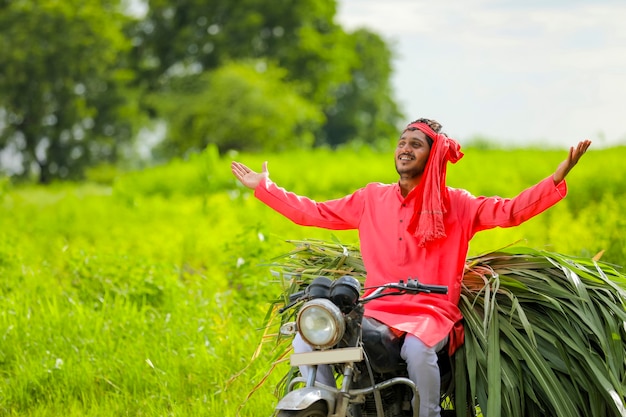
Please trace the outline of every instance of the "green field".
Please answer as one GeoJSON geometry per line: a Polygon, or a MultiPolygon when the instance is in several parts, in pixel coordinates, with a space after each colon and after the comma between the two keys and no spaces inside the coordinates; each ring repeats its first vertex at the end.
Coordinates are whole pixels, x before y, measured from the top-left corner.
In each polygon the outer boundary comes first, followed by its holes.
{"type": "MultiPolygon", "coordinates": [[[[342,196],[370,181],[392,182],[396,180],[391,153],[379,154],[362,147],[334,152],[321,150],[265,155],[231,155],[219,158],[212,149],[187,160],[137,172],[119,173],[105,167],[91,171],[87,182],[76,184],[54,184],[49,186],[15,185],[0,177],[0,416],[270,416],[276,399],[272,389],[282,375],[279,370],[247,400],[268,369],[272,358],[269,344],[252,367],[245,369],[261,339],[263,322],[271,300],[281,292],[280,284],[272,280],[267,263],[275,256],[291,250],[288,239],[316,238],[356,243],[356,232],[335,232],[295,226],[256,201],[249,191],[235,183],[228,164],[234,157],[258,170],[267,159],[272,179],[285,188],[320,200],[342,196]],[[244,369],[239,378],[230,378],[244,369]]],[[[626,147],[590,150],[568,177],[569,195],[562,203],[520,227],[483,232],[473,240],[470,255],[494,250],[513,243],[578,256],[593,256],[604,250],[603,261],[626,266],[626,147]]],[[[551,174],[566,153],[562,150],[466,150],[466,158],[448,168],[448,183],[479,195],[511,196],[551,174]]]]}

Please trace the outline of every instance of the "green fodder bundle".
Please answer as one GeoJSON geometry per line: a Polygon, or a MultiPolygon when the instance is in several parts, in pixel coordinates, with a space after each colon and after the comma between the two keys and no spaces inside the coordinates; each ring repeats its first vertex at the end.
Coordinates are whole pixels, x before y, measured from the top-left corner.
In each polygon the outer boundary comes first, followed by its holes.
{"type": "MultiPolygon", "coordinates": [[[[456,388],[455,399],[459,415],[466,415],[465,404],[475,404],[486,417],[503,416],[519,417],[550,416],[567,417],[576,416],[599,417],[626,416],[626,276],[615,267],[595,259],[586,259],[522,247],[512,247],[468,259],[459,307],[464,315],[465,343],[454,355],[456,388]]],[[[278,307],[288,303],[289,295],[301,290],[316,276],[336,277],[348,274],[364,280],[365,272],[358,247],[316,240],[291,241],[296,246],[294,250],[274,260],[270,267],[275,275],[283,276],[284,291],[267,316],[268,326],[291,320],[295,314],[292,310],[280,315],[278,307]]],[[[289,344],[274,334],[276,358],[285,359],[289,344]]]]}

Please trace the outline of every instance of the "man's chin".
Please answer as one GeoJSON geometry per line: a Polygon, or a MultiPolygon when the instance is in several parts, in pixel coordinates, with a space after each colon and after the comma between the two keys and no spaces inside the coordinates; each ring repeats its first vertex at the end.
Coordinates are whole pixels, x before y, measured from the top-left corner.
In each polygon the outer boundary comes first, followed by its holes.
{"type": "Polygon", "coordinates": [[[408,177],[410,178],[419,176],[421,174],[420,170],[419,170],[414,167],[406,167],[400,166],[396,163],[396,169],[397,173],[401,176],[408,177]]]}

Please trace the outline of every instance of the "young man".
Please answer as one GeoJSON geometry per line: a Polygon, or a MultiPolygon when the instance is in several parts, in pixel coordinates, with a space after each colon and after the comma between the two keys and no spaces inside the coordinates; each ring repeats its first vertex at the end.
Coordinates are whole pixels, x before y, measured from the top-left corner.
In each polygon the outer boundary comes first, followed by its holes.
{"type": "MultiPolygon", "coordinates": [[[[420,394],[420,417],[435,417],[440,415],[440,380],[436,353],[447,345],[451,354],[463,341],[462,317],[458,305],[469,242],[476,232],[496,227],[516,226],[547,209],[564,198],[567,192],[565,178],[591,144],[589,140],[582,141],[570,149],[567,157],[550,176],[511,199],[496,197],[475,197],[465,190],[446,187],[445,180],[447,162],[456,163],[463,155],[457,142],[441,133],[441,125],[434,120],[420,119],[409,124],[400,137],[394,155],[399,181],[394,184],[371,183],[349,195],[339,199],[319,202],[286,191],[271,182],[265,162],[260,174],[237,162],[231,164],[232,173],[245,186],[253,190],[258,199],[297,224],[337,230],[358,229],[362,257],[367,274],[365,286],[375,286],[417,276],[423,284],[446,285],[449,290],[447,295],[422,294],[378,299],[366,304],[365,315],[376,319],[406,335],[401,353],[407,364],[410,378],[414,381],[420,394]]],[[[311,349],[300,339],[294,339],[294,350],[299,351],[311,349]]],[[[332,378],[328,370],[317,377],[323,382],[332,378]]]]}

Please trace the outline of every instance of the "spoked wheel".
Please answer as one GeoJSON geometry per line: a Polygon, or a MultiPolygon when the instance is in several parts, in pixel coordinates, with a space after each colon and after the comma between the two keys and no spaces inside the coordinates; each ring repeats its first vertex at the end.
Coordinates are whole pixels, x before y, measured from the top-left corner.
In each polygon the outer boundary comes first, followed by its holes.
{"type": "Polygon", "coordinates": [[[277,413],[277,417],[327,417],[328,413],[328,408],[326,403],[322,401],[318,401],[310,406],[303,410],[281,410],[277,413]]]}

